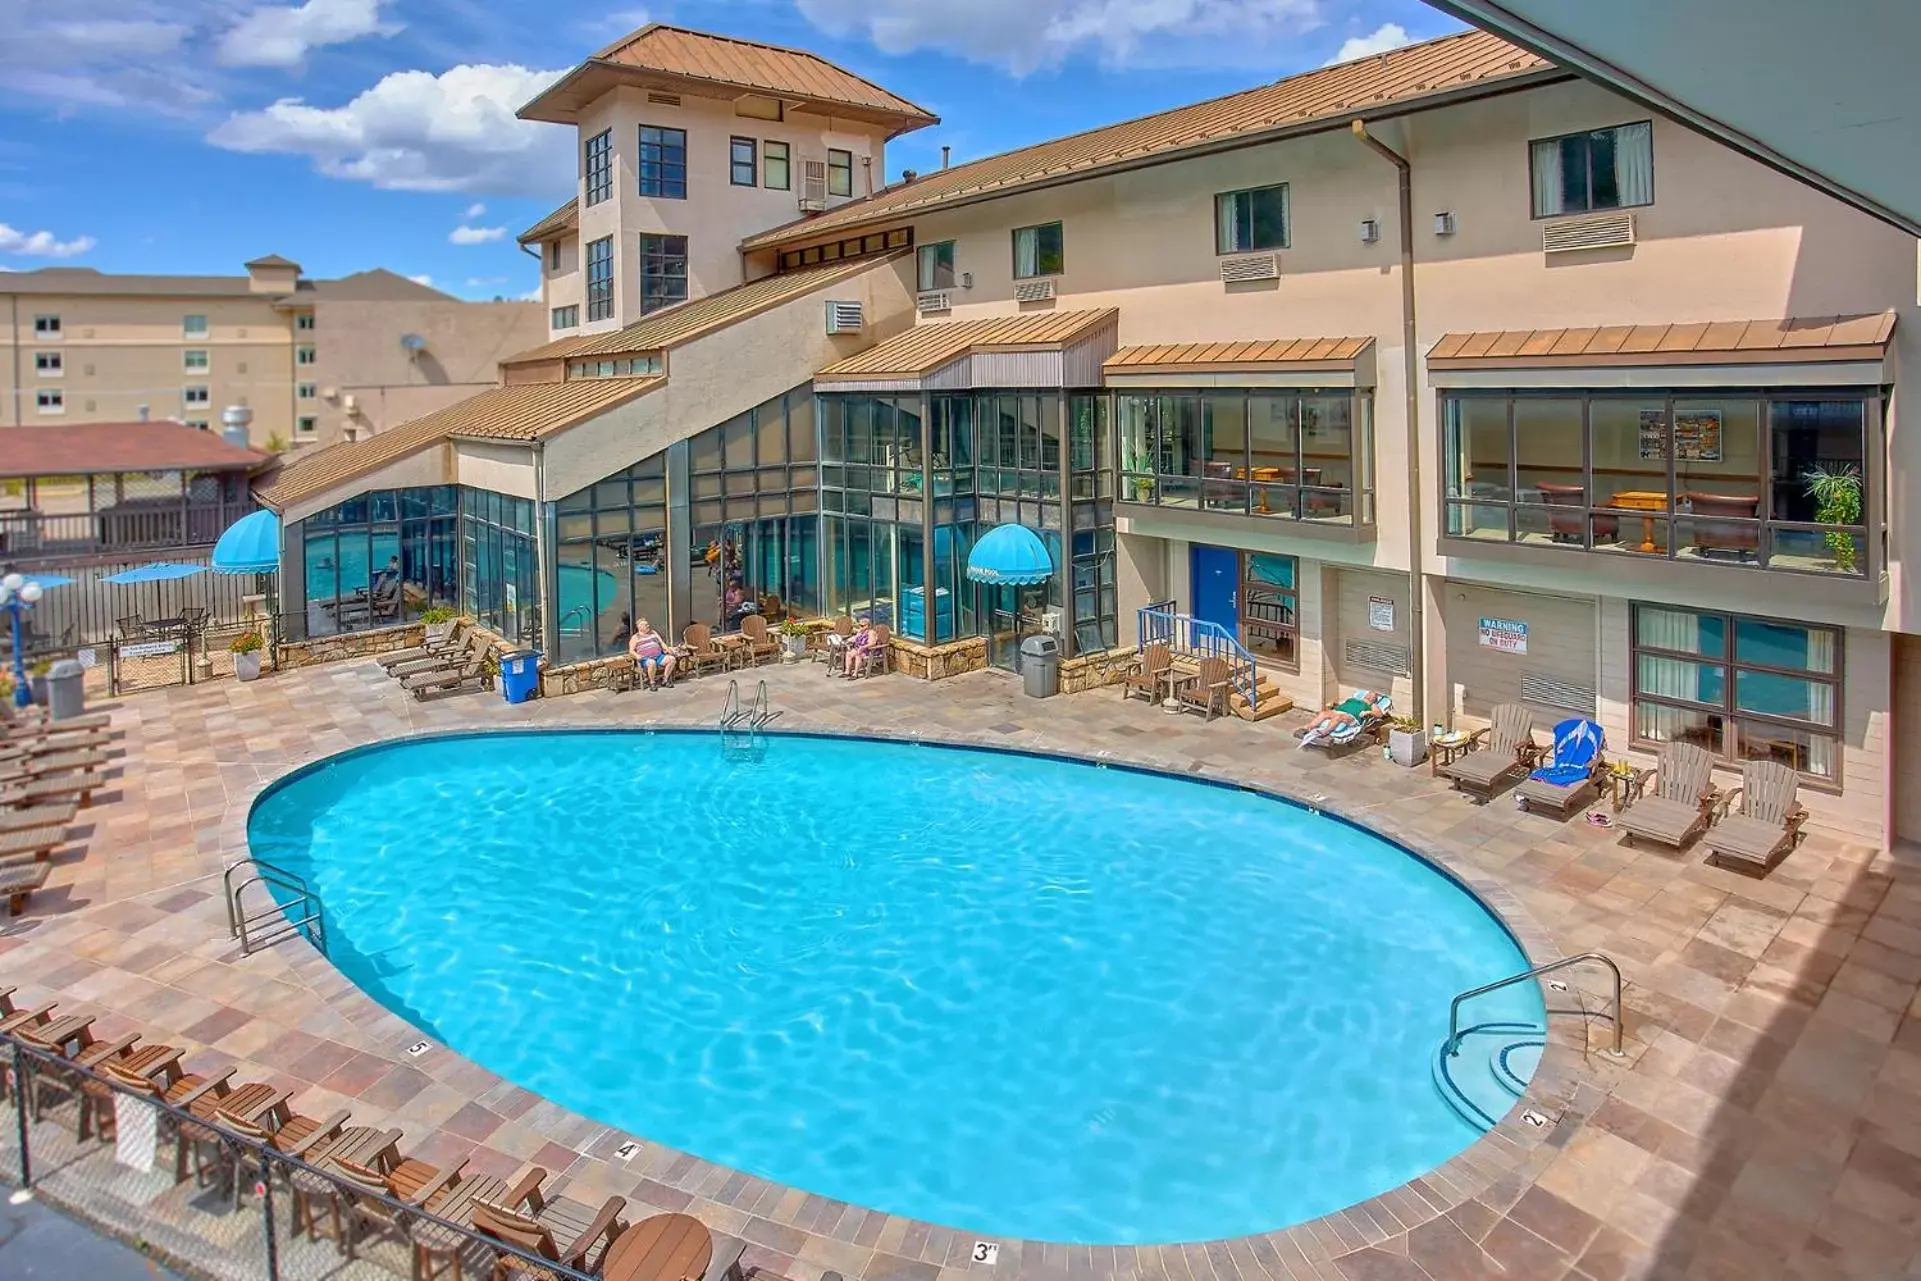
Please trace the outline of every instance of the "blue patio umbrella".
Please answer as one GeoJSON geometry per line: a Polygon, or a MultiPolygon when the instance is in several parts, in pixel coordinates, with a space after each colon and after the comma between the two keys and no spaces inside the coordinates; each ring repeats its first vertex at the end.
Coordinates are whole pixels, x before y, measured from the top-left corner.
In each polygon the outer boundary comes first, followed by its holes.
{"type": "Polygon", "coordinates": [[[1046,545],[1034,531],[1018,524],[1003,524],[992,529],[975,543],[969,557],[966,573],[970,580],[995,585],[1025,586],[1045,582],[1054,575],[1054,565],[1046,545]]]}
{"type": "Polygon", "coordinates": [[[113,575],[106,576],[100,581],[117,585],[132,585],[170,581],[188,578],[206,572],[207,566],[202,565],[168,562],[158,562],[132,568],[113,575]]]}
{"type": "Polygon", "coordinates": [[[69,585],[76,580],[65,576],[54,574],[24,572],[24,577],[39,584],[43,589],[49,589],[69,585]]]}
{"type": "Polygon", "coordinates": [[[263,509],[245,516],[222,533],[213,551],[210,565],[214,572],[224,574],[262,574],[275,572],[278,567],[280,551],[280,522],[276,513],[263,509]]]}

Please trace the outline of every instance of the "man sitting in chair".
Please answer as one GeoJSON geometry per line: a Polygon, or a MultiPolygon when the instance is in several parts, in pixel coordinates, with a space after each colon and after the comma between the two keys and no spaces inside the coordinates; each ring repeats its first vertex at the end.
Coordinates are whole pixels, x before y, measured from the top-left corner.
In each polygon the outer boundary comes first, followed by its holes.
{"type": "Polygon", "coordinates": [[[646,618],[640,618],[628,643],[628,651],[635,664],[637,677],[642,685],[651,690],[658,690],[671,681],[676,664],[676,656],[646,618]]]}
{"type": "Polygon", "coordinates": [[[1370,690],[1357,690],[1351,698],[1330,705],[1303,731],[1300,746],[1305,748],[1330,738],[1341,738],[1360,728],[1366,719],[1386,714],[1388,701],[1386,696],[1370,690]]]}

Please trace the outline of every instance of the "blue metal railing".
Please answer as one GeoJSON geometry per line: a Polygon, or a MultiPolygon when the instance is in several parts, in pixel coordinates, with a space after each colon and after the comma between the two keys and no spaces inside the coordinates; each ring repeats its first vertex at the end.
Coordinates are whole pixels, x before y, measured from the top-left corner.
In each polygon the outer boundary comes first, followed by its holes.
{"type": "Polygon", "coordinates": [[[1229,662],[1234,690],[1244,698],[1250,715],[1258,710],[1258,669],[1253,657],[1226,628],[1214,622],[1175,612],[1172,602],[1161,602],[1141,608],[1137,615],[1137,645],[1144,650],[1149,644],[1167,644],[1172,655],[1197,659],[1219,658],[1229,662]]]}

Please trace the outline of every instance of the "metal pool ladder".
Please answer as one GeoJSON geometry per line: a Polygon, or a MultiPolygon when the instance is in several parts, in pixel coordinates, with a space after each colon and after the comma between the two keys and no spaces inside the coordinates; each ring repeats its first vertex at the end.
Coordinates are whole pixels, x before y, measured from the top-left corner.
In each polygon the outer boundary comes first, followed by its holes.
{"type": "Polygon", "coordinates": [[[229,866],[222,875],[231,937],[239,939],[244,956],[298,935],[305,935],[324,956],[327,951],[322,903],[302,877],[263,860],[246,857],[229,866]],[[264,886],[270,896],[267,908],[249,916],[241,901],[246,890],[255,886],[264,886]],[[275,889],[287,893],[291,900],[284,908],[274,894],[275,889]],[[246,875],[236,883],[237,875],[246,875]]]}
{"type": "Polygon", "coordinates": [[[772,709],[770,695],[765,680],[759,681],[753,703],[743,705],[738,680],[730,680],[726,700],[719,719],[723,750],[728,753],[758,758],[765,746],[761,731],[781,714],[772,709]]]}
{"type": "Polygon", "coordinates": [[[1619,965],[1613,960],[1600,952],[1590,952],[1551,962],[1456,995],[1451,1002],[1449,1035],[1443,1050],[1448,1058],[1458,1054],[1462,1032],[1459,1026],[1460,1010],[1464,1002],[1530,979],[1536,979],[1550,973],[1585,963],[1596,963],[1606,968],[1612,976],[1612,1010],[1606,1015],[1613,1027],[1613,1044],[1610,1054],[1615,1057],[1623,1057],[1622,993],[1623,981],[1619,965]]]}

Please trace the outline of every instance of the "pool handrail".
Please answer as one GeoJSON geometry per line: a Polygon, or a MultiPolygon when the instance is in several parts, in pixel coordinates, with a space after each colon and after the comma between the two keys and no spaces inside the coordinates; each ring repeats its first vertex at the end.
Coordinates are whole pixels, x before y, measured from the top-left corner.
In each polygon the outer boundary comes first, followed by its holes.
{"type": "Polygon", "coordinates": [[[1607,1015],[1613,1026],[1613,1045],[1611,1054],[1617,1058],[1623,1055],[1622,997],[1623,981],[1619,965],[1613,960],[1600,952],[1588,952],[1541,965],[1456,995],[1451,1002],[1449,1035],[1444,1047],[1446,1056],[1450,1058],[1458,1055],[1462,1032],[1459,1026],[1460,1009],[1464,1002],[1530,979],[1537,979],[1550,973],[1585,963],[1597,963],[1605,967],[1612,976],[1612,1012],[1607,1015]]]}
{"type": "Polygon", "coordinates": [[[327,951],[322,903],[302,877],[265,860],[249,857],[237,860],[223,871],[223,877],[230,936],[240,940],[243,956],[302,932],[324,956],[327,951]],[[240,904],[245,891],[256,884],[267,888],[272,906],[258,915],[248,916],[240,904]],[[291,894],[293,901],[284,906],[271,893],[277,888],[291,894]],[[251,927],[274,921],[277,916],[280,922],[259,934],[251,934],[251,927]],[[236,885],[234,874],[250,868],[255,873],[236,885]]]}

